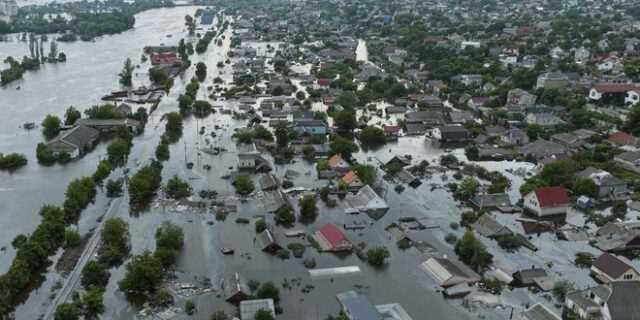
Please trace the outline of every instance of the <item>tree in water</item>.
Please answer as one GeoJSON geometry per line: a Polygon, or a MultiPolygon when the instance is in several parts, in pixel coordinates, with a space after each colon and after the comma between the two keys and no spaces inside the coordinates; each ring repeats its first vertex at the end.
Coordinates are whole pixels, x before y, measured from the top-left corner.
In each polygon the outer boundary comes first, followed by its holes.
{"type": "Polygon", "coordinates": [[[128,87],[132,86],[132,75],[135,68],[134,67],[130,58],[127,58],[124,63],[123,69],[122,70],[119,74],[120,79],[119,80],[120,84],[128,87]]]}

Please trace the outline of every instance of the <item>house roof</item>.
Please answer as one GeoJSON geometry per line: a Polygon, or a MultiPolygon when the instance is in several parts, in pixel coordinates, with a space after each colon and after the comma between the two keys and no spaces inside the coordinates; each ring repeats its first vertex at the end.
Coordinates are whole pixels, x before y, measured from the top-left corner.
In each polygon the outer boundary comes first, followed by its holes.
{"type": "Polygon", "coordinates": [[[561,320],[561,318],[550,310],[545,306],[540,303],[536,303],[534,306],[528,309],[521,314],[524,318],[528,320],[561,320]]]}
{"type": "Polygon", "coordinates": [[[261,250],[264,250],[275,244],[275,240],[272,235],[270,231],[267,229],[261,232],[262,233],[257,234],[255,239],[258,246],[261,250]]]}
{"type": "Polygon", "coordinates": [[[534,267],[530,269],[524,269],[517,271],[513,274],[513,277],[519,280],[523,284],[527,285],[531,285],[535,283],[535,278],[543,278],[548,276],[547,272],[543,269],[534,267]]]}
{"type": "Polygon", "coordinates": [[[394,126],[383,126],[383,130],[384,132],[388,132],[392,133],[395,132],[399,132],[401,128],[401,127],[396,125],[394,126]]]}
{"type": "Polygon", "coordinates": [[[640,151],[628,151],[623,153],[622,153],[615,156],[615,158],[617,158],[624,161],[633,162],[640,160],[640,151]]]}
{"type": "Polygon", "coordinates": [[[273,299],[255,299],[253,300],[245,300],[240,303],[240,314],[241,320],[253,320],[257,311],[261,309],[270,311],[275,316],[275,308],[273,299]]]}
{"type": "Polygon", "coordinates": [[[470,225],[474,229],[484,236],[489,237],[505,234],[513,234],[513,232],[503,225],[497,221],[489,214],[485,213],[477,219],[477,221],[470,225]]]}
{"type": "Polygon", "coordinates": [[[342,241],[346,241],[347,243],[351,243],[350,241],[338,227],[331,223],[327,223],[315,233],[317,237],[323,240],[328,247],[324,250],[334,248],[339,245],[342,241]]]}
{"type": "Polygon", "coordinates": [[[268,190],[274,188],[278,186],[278,184],[277,180],[273,174],[267,173],[262,176],[259,181],[260,185],[263,190],[268,190]]]}
{"type": "Polygon", "coordinates": [[[612,293],[607,302],[608,307],[612,320],[635,320],[640,319],[640,295],[637,294],[640,292],[640,282],[636,281],[625,281],[623,282],[612,282],[610,285],[612,289],[612,293]]]}
{"type": "Polygon", "coordinates": [[[564,152],[565,150],[564,146],[542,139],[535,140],[537,141],[529,143],[524,146],[520,147],[520,152],[525,155],[529,155],[537,157],[545,157],[553,154],[560,153],[564,152]]]}
{"type": "Polygon", "coordinates": [[[638,141],[638,138],[628,134],[621,131],[612,134],[606,139],[609,141],[617,145],[636,145],[638,141]]]}
{"type": "Polygon", "coordinates": [[[340,162],[344,161],[340,154],[335,154],[337,155],[333,155],[329,160],[329,163],[330,167],[334,168],[340,164],[340,162]]]}
{"type": "Polygon", "coordinates": [[[420,265],[421,269],[427,273],[431,277],[441,286],[449,286],[464,282],[469,283],[480,281],[480,276],[469,267],[462,262],[454,260],[431,257],[431,258],[424,262],[420,265]]]}
{"type": "Polygon", "coordinates": [[[229,277],[224,279],[223,284],[223,291],[225,295],[226,299],[231,299],[235,294],[241,293],[247,296],[251,296],[251,291],[244,278],[237,273],[235,273],[229,277]]]}
{"type": "Polygon", "coordinates": [[[350,319],[357,320],[381,320],[385,319],[376,308],[366,295],[358,295],[355,291],[351,290],[349,291],[337,294],[336,296],[342,306],[349,315],[350,319]]]}
{"type": "Polygon", "coordinates": [[[596,91],[600,93],[624,93],[630,90],[637,88],[637,84],[597,84],[592,88],[596,91]]]}
{"type": "Polygon", "coordinates": [[[48,143],[48,145],[57,142],[63,142],[67,144],[71,145],[77,148],[82,148],[82,147],[98,138],[99,135],[99,131],[90,127],[83,125],[77,125],[71,129],[64,131],[57,136],[48,143]]]}
{"type": "Polygon", "coordinates": [[[592,265],[600,270],[612,278],[616,279],[618,278],[630,269],[634,268],[628,264],[617,257],[605,251],[601,256],[594,260],[592,265]]]}
{"type": "Polygon", "coordinates": [[[341,180],[348,185],[349,185],[354,182],[358,178],[357,174],[353,171],[349,171],[345,176],[343,176],[341,180]]]}
{"type": "Polygon", "coordinates": [[[558,206],[569,205],[572,203],[569,197],[566,192],[566,189],[562,186],[554,186],[552,187],[543,187],[533,190],[539,202],[541,208],[545,208],[558,206]]]}
{"type": "Polygon", "coordinates": [[[327,86],[327,87],[331,85],[332,81],[331,79],[321,78],[320,78],[316,80],[316,83],[321,86],[327,86]]]}

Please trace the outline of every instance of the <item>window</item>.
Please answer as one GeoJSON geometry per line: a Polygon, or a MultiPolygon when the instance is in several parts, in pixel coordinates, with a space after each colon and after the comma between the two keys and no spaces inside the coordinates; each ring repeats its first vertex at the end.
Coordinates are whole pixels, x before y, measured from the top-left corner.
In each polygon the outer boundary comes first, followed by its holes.
{"type": "Polygon", "coordinates": [[[633,279],[633,274],[625,274],[623,277],[624,280],[629,280],[633,279]]]}

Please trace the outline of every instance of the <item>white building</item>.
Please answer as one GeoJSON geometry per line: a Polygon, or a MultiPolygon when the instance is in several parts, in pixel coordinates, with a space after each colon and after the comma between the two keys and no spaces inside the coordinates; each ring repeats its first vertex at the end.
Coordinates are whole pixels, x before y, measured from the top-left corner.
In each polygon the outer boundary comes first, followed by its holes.
{"type": "Polygon", "coordinates": [[[572,202],[563,186],[556,186],[552,187],[544,187],[535,189],[524,196],[524,208],[540,217],[565,214],[568,208],[572,206],[572,202]]]}

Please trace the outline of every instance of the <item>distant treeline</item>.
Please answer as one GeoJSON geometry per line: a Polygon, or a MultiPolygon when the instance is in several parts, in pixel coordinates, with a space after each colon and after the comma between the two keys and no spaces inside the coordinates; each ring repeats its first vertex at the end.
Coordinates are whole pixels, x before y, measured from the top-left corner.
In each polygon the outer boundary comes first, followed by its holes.
{"type": "Polygon", "coordinates": [[[74,36],[66,36],[64,40],[74,40],[76,36],[83,40],[90,40],[98,36],[122,32],[132,28],[135,23],[134,15],[142,11],[158,8],[175,6],[171,0],[137,0],[130,4],[120,1],[112,1],[101,4],[99,8],[92,8],[88,3],[86,7],[76,5],[67,7],[67,11],[72,17],[68,19],[59,14],[66,7],[52,6],[43,6],[20,13],[19,17],[10,24],[0,21],[0,34],[28,32],[40,34],[47,33],[69,33],[74,36]],[[57,13],[58,15],[52,17],[50,16],[57,13]]]}

